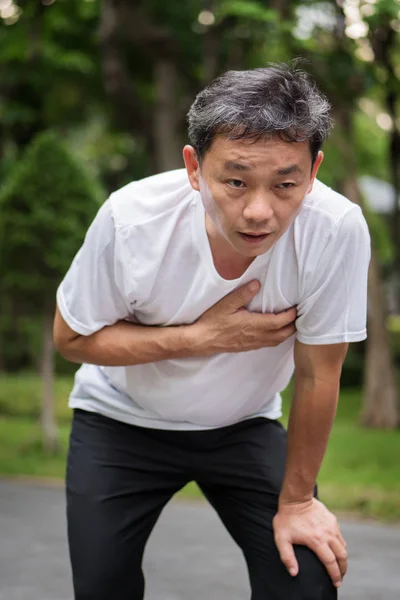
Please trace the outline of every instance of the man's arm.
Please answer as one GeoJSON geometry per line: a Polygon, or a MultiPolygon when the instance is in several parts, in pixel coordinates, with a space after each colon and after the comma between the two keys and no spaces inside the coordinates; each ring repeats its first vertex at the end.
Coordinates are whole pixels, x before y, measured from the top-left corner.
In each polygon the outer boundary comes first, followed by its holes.
{"type": "Polygon", "coordinates": [[[239,288],[218,302],[202,315],[198,321],[190,325],[159,327],[144,326],[125,321],[119,321],[87,336],[77,334],[65,321],[57,307],[54,323],[54,340],[57,349],[63,357],[72,362],[95,364],[105,366],[122,366],[135,365],[170,359],[212,355],[224,352],[241,352],[279,344],[295,333],[296,309],[293,308],[278,314],[263,314],[251,313],[244,308],[259,290],[260,284],[256,281],[239,288]]]}
{"type": "Polygon", "coordinates": [[[65,322],[57,306],[54,320],[53,333],[55,346],[58,351],[66,360],[80,364],[85,363],[106,366],[125,366],[153,362],[170,358],[182,358],[190,355],[190,337],[187,333],[187,327],[146,327],[126,321],[119,321],[88,336],[84,336],[77,333],[65,322]]]}
{"type": "Polygon", "coordinates": [[[341,369],[347,350],[347,344],[323,345],[306,345],[297,341],[295,347],[295,391],[289,420],[288,435],[288,451],[285,475],[279,501],[278,512],[274,520],[275,538],[282,560],[292,575],[298,574],[298,567],[292,545],[297,544],[305,545],[314,551],[325,565],[335,585],[339,586],[347,567],[345,544],[334,516],[318,501],[313,496],[316,480],[326,449],[337,407],[341,369]]]}

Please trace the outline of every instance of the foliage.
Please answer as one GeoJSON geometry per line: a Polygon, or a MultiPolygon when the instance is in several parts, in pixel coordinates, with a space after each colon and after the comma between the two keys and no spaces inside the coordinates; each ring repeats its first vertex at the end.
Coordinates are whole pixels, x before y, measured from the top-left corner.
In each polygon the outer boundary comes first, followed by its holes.
{"type": "Polygon", "coordinates": [[[99,4],[77,0],[58,0],[50,6],[35,0],[24,0],[20,17],[16,23],[8,25],[6,20],[0,20],[0,74],[2,83],[1,110],[3,135],[8,143],[29,143],[32,135],[43,129],[54,126],[68,126],[75,122],[84,123],[102,91],[96,35],[99,4]]]}
{"type": "Polygon", "coordinates": [[[258,22],[273,22],[277,20],[278,16],[277,11],[265,8],[260,2],[237,0],[226,0],[217,7],[216,15],[221,21],[228,16],[235,16],[244,19],[254,20],[258,22]]]}
{"type": "MultiPolygon", "coordinates": [[[[159,56],[173,56],[178,66],[177,101],[182,117],[178,135],[184,143],[186,138],[184,115],[195,93],[205,83],[208,40],[215,34],[214,49],[215,75],[227,69],[263,66],[268,61],[280,61],[301,56],[309,61],[307,67],[314,75],[334,105],[343,104],[362,115],[356,99],[367,96],[371,98],[378,110],[384,108],[382,68],[360,58],[360,48],[368,38],[353,39],[342,34],[336,26],[342,17],[339,4],[331,0],[316,3],[305,0],[266,2],[262,0],[197,0],[161,2],[157,0],[148,0],[144,3],[120,2],[116,13],[118,45],[113,46],[113,52],[121,56],[121,64],[115,68],[125,68],[132,86],[124,92],[135,98],[136,113],[129,117],[115,105],[115,96],[107,98],[102,77],[105,49],[102,45],[102,13],[107,1],[57,0],[48,6],[32,0],[24,0],[20,17],[13,25],[0,24],[0,73],[2,84],[0,107],[4,160],[0,162],[0,170],[17,158],[21,150],[39,130],[55,128],[71,139],[74,151],[79,153],[74,142],[80,129],[80,138],[96,140],[85,144],[85,151],[96,173],[100,175],[110,191],[134,178],[148,174],[152,164],[151,120],[156,98],[154,71],[159,56]],[[199,22],[199,15],[205,8],[214,13],[214,21],[205,26],[199,22]],[[133,143],[126,143],[128,135],[133,143]]],[[[384,148],[381,143],[386,137],[369,116],[364,122],[372,127],[374,140],[364,131],[354,131],[358,168],[363,172],[385,178],[389,176],[384,148]]],[[[369,25],[369,37],[382,26],[398,22],[396,3],[388,0],[374,2],[371,16],[359,16],[369,25]]],[[[333,143],[327,145],[326,168],[322,171],[328,182],[337,182],[339,173],[346,172],[346,161],[333,143]]]]}
{"type": "Polygon", "coordinates": [[[18,298],[20,306],[28,305],[30,313],[41,314],[45,298],[53,298],[58,284],[68,268],[85,235],[88,226],[101,202],[102,195],[97,185],[89,179],[81,165],[79,166],[54,133],[46,132],[41,134],[34,140],[0,192],[1,231],[0,254],[1,285],[4,293],[12,293],[14,298],[18,298]]]}

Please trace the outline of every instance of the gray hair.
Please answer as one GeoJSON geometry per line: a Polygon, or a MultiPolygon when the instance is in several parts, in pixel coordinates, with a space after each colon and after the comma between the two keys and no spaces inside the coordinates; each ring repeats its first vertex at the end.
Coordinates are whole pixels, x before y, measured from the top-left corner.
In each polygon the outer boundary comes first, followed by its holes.
{"type": "Polygon", "coordinates": [[[188,113],[189,137],[200,161],[210,147],[216,135],[221,134],[232,140],[247,139],[256,141],[276,137],[288,142],[298,142],[309,141],[313,163],[323,143],[329,134],[332,124],[330,113],[330,104],[317,88],[316,84],[307,73],[297,68],[295,63],[291,65],[283,64],[243,71],[229,71],[214,80],[198,94],[188,113]]]}

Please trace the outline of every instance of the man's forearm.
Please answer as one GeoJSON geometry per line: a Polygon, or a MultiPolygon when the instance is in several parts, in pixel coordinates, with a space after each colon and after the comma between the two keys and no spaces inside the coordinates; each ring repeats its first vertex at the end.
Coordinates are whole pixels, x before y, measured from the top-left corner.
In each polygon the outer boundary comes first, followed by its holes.
{"type": "Polygon", "coordinates": [[[301,376],[296,379],[295,386],[295,392],[289,419],[286,468],[283,486],[280,497],[280,503],[293,503],[302,502],[312,499],[314,488],[319,470],[325,453],[335,416],[339,391],[339,381],[337,385],[301,376]]]}
{"type": "Polygon", "coordinates": [[[138,325],[125,321],[120,321],[89,336],[77,336],[66,345],[57,349],[70,362],[95,364],[105,366],[125,366],[141,364],[169,359],[201,355],[201,349],[200,344],[196,344],[197,337],[194,333],[193,326],[150,327],[138,325]]]}

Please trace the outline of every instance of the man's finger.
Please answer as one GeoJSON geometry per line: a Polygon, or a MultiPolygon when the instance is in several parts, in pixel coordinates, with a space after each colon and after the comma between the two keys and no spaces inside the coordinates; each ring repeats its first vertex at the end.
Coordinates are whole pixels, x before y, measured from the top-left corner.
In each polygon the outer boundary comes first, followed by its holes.
{"type": "Polygon", "coordinates": [[[260,284],[257,280],[253,280],[230,293],[222,299],[219,303],[224,305],[224,307],[228,308],[233,310],[238,309],[248,304],[253,298],[260,289],[260,284]]]}
{"type": "Polygon", "coordinates": [[[279,342],[281,343],[296,333],[296,328],[294,324],[290,324],[278,330],[277,334],[279,338],[279,342]]]}
{"type": "Polygon", "coordinates": [[[335,555],[337,561],[340,569],[342,580],[345,575],[347,571],[347,552],[344,545],[336,538],[329,543],[331,549],[335,555]]]}
{"type": "Polygon", "coordinates": [[[320,560],[324,565],[328,572],[328,573],[332,580],[333,584],[337,587],[341,586],[342,577],[340,568],[335,554],[330,547],[326,543],[322,546],[318,547],[315,549],[312,548],[317,555],[320,560]]]}
{"type": "Polygon", "coordinates": [[[271,346],[276,346],[280,344],[296,333],[296,328],[294,322],[279,329],[276,329],[276,324],[270,320],[271,315],[263,315],[252,313],[253,325],[258,328],[261,337],[263,333],[266,337],[265,341],[271,346]],[[267,316],[267,319],[263,318],[267,316]]]}
{"type": "Polygon", "coordinates": [[[291,324],[296,320],[297,316],[297,309],[293,307],[277,314],[274,315],[275,328],[280,329],[284,327],[289,324],[291,324]]]}
{"type": "Polygon", "coordinates": [[[340,542],[341,542],[345,549],[347,549],[347,544],[341,533],[340,529],[337,534],[337,536],[340,542]]]}
{"type": "Polygon", "coordinates": [[[291,576],[296,576],[298,573],[298,564],[295,555],[293,547],[291,543],[286,541],[276,541],[276,543],[280,556],[282,563],[284,564],[291,576]]]}
{"type": "Polygon", "coordinates": [[[270,331],[280,331],[288,327],[293,328],[294,331],[296,331],[295,321],[296,319],[296,309],[292,308],[287,311],[282,312],[277,314],[269,313],[263,313],[251,312],[252,315],[255,322],[259,323],[259,327],[268,329],[270,331]]]}

